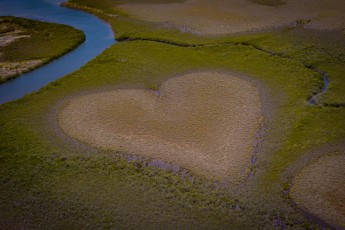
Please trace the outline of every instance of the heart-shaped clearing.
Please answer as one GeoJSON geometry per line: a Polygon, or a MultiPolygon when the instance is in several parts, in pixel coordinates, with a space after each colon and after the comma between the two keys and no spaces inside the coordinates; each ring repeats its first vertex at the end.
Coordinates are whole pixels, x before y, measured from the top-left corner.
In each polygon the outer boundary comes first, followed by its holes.
{"type": "Polygon", "coordinates": [[[245,176],[243,172],[249,165],[254,135],[258,128],[261,120],[261,103],[259,90],[248,81],[222,73],[206,72],[202,73],[193,73],[180,77],[171,78],[160,87],[160,91],[151,91],[140,89],[122,89],[80,96],[72,99],[66,103],[59,112],[58,117],[60,127],[70,136],[93,146],[104,149],[119,150],[138,155],[148,156],[177,164],[212,179],[225,179],[231,182],[238,182],[245,176]]]}

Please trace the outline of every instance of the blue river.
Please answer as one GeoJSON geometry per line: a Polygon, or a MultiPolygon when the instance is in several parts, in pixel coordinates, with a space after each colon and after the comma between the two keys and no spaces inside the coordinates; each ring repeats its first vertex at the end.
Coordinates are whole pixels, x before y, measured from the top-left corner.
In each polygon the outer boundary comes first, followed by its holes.
{"type": "Polygon", "coordinates": [[[27,94],[38,90],[44,86],[68,74],[77,70],[91,60],[101,53],[107,48],[116,42],[112,31],[110,25],[104,22],[92,15],[79,11],[66,8],[60,6],[61,0],[0,0],[0,15],[5,16],[15,16],[69,25],[83,31],[86,37],[86,41],[75,49],[59,58],[37,69],[24,74],[16,78],[10,80],[0,85],[0,104],[20,98],[27,94]]]}

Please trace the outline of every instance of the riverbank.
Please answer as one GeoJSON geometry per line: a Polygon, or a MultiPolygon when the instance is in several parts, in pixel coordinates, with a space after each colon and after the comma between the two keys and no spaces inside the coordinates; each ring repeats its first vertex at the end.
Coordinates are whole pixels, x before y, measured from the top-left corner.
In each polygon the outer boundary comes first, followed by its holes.
{"type": "Polygon", "coordinates": [[[22,18],[10,17],[1,16],[0,19],[0,37],[1,41],[0,46],[0,83],[4,82],[21,74],[39,67],[67,53],[75,48],[85,41],[85,36],[83,32],[69,26],[31,20],[22,18]]]}

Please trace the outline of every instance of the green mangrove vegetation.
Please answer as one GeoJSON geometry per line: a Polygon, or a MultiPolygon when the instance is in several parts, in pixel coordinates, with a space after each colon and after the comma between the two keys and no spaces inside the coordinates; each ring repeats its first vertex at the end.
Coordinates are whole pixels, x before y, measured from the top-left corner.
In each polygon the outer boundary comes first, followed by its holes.
{"type": "MultiPolygon", "coordinates": [[[[135,228],[150,229],[154,228],[243,229],[300,228],[317,229],[321,226],[333,227],[333,223],[324,223],[317,218],[312,218],[295,205],[289,194],[292,179],[295,175],[291,167],[299,163],[302,158],[309,162],[309,153],[321,148],[329,148],[345,142],[345,75],[345,45],[344,34],[336,31],[324,32],[298,27],[281,28],[270,31],[237,35],[209,36],[183,32],[177,28],[166,28],[157,23],[140,21],[129,16],[110,1],[73,0],[64,5],[92,13],[110,23],[119,42],[106,50],[79,70],[23,98],[0,106],[0,228],[43,228],[47,226],[58,229],[67,228],[135,228]],[[231,71],[248,76],[260,82],[265,90],[265,121],[262,129],[264,134],[259,144],[247,179],[239,185],[225,184],[220,181],[212,181],[183,169],[175,171],[149,166],[150,159],[133,157],[124,152],[94,149],[70,139],[56,125],[56,115],[60,103],[67,98],[88,92],[122,88],[139,88],[156,89],[168,78],[190,72],[201,70],[231,71]],[[310,104],[307,100],[322,89],[324,74],[331,80],[328,91],[317,95],[317,105],[310,104]]],[[[49,53],[52,58],[62,46],[71,46],[73,39],[60,39],[58,34],[72,36],[80,42],[80,33],[62,32],[68,28],[57,27],[52,35],[48,31],[31,42],[19,40],[22,47],[36,47],[38,53],[33,53],[27,48],[26,59],[43,58],[42,54],[49,53]],[[45,36],[54,36],[59,46],[54,48],[42,46],[45,36]]],[[[2,57],[19,61],[18,52],[14,50],[2,57]]]]}

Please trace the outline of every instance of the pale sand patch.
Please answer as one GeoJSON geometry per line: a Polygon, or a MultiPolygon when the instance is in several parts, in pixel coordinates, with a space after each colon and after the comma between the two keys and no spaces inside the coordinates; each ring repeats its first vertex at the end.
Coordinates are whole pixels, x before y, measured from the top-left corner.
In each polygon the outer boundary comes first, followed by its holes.
{"type": "Polygon", "coordinates": [[[262,105],[258,89],[250,82],[227,74],[210,72],[185,74],[185,76],[172,78],[162,84],[159,91],[151,91],[140,89],[125,89],[109,91],[76,97],[67,102],[58,113],[59,126],[69,135],[77,139],[99,148],[124,151],[128,153],[150,157],[180,165],[208,178],[215,179],[223,179],[235,183],[241,181],[246,175],[245,171],[250,165],[254,134],[258,129],[262,119],[262,105]]]}
{"type": "Polygon", "coordinates": [[[301,172],[294,180],[291,191],[291,195],[297,204],[305,208],[312,213],[320,217],[329,223],[334,224],[340,227],[345,227],[345,155],[334,155],[323,157],[316,162],[310,165],[303,170],[301,172]]]}
{"type": "Polygon", "coordinates": [[[310,27],[320,29],[341,29],[345,28],[345,4],[343,0],[283,0],[287,4],[277,7],[261,5],[245,0],[188,0],[183,3],[148,4],[130,3],[118,5],[120,8],[136,18],[146,21],[164,23],[168,22],[182,28],[188,28],[196,33],[209,34],[226,34],[244,32],[288,25],[297,20],[304,19],[311,19],[312,23],[310,27]]]}
{"type": "Polygon", "coordinates": [[[30,70],[34,68],[35,68],[43,63],[43,60],[39,59],[37,60],[29,60],[17,62],[0,62],[0,77],[3,81],[4,80],[12,76],[14,76],[30,70]]]}
{"type": "Polygon", "coordinates": [[[15,31],[2,34],[1,33],[0,40],[0,47],[3,47],[8,45],[20,39],[25,38],[29,38],[32,36],[28,35],[22,35],[23,31],[17,30],[15,30],[15,31]]]}

